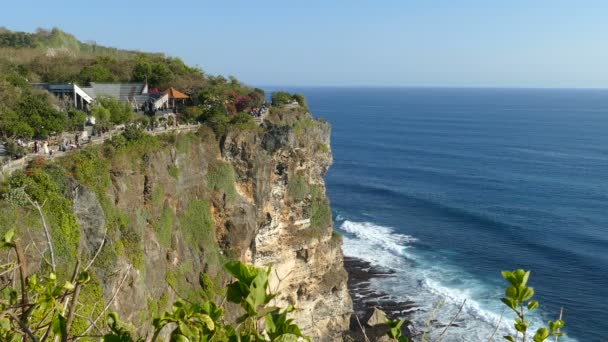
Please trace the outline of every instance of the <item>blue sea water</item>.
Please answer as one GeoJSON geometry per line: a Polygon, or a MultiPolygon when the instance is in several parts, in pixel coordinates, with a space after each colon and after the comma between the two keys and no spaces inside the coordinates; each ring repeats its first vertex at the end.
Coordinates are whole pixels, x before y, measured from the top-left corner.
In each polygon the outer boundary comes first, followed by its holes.
{"type": "MultiPolygon", "coordinates": [[[[398,271],[396,278],[375,280],[372,286],[389,292],[398,298],[414,300],[421,309],[412,313],[416,324],[422,328],[430,317],[447,324],[465,298],[467,302],[457,321],[459,327],[448,330],[449,341],[486,341],[500,318],[503,307],[499,300],[504,285],[500,270],[524,268],[532,271],[530,284],[535,287],[541,308],[533,320],[536,326],[541,320],[556,319],[563,305],[568,337],[560,341],[608,341],[608,90],[372,88],[301,88],[289,90],[304,93],[313,114],[332,123],[332,147],[335,162],[325,178],[337,228],[344,236],[344,253],[398,271]]],[[[505,312],[497,336],[508,329],[505,322],[512,320],[512,312],[505,312]]]]}

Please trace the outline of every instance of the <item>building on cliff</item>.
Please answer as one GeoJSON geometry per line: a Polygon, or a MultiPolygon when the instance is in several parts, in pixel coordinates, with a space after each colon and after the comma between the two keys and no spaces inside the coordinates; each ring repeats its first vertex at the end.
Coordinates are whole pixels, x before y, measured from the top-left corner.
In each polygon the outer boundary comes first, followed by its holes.
{"type": "MultiPolygon", "coordinates": [[[[72,83],[57,84],[45,83],[33,83],[32,86],[49,92],[62,100],[69,101],[76,108],[85,111],[89,111],[96,98],[103,96],[110,96],[130,104],[134,111],[141,111],[150,113],[165,112],[170,110],[170,103],[171,93],[167,92],[149,92],[147,83],[103,83],[91,82],[88,87],[82,87],[72,83]]],[[[179,93],[185,96],[185,94],[179,93]]]]}

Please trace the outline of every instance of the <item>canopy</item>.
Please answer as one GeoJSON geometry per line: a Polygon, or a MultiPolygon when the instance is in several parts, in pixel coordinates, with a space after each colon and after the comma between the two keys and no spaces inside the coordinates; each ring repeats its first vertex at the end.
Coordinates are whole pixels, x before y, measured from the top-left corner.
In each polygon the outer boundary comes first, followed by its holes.
{"type": "Polygon", "coordinates": [[[189,96],[179,91],[172,87],[164,91],[165,94],[168,94],[170,100],[171,99],[188,99],[189,97],[189,96]]]}

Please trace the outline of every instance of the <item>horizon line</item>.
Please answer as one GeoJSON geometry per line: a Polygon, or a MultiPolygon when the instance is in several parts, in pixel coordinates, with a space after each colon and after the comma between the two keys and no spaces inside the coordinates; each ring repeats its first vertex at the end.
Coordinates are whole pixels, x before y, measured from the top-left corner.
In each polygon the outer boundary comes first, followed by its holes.
{"type": "Polygon", "coordinates": [[[548,86],[544,87],[540,86],[456,86],[443,86],[435,85],[431,86],[425,85],[350,85],[298,85],[276,84],[258,84],[244,83],[247,85],[260,88],[329,88],[367,88],[386,89],[390,88],[397,89],[482,89],[493,90],[491,89],[500,90],[608,90],[608,86],[604,87],[575,87],[577,86],[568,87],[554,86],[556,87],[548,86]]]}

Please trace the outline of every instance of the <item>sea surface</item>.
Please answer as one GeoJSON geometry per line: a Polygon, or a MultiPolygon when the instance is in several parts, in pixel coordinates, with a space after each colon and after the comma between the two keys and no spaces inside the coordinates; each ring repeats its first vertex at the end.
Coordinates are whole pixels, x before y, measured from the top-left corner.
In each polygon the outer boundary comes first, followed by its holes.
{"type": "MultiPolygon", "coordinates": [[[[361,258],[375,265],[398,271],[395,278],[373,280],[372,287],[391,293],[395,298],[412,300],[421,307],[411,313],[416,326],[424,328],[430,319],[447,325],[465,299],[465,306],[444,341],[486,341],[500,319],[504,307],[500,301],[506,282],[501,279],[500,271],[524,268],[532,271],[530,285],[535,288],[541,309],[532,319],[534,331],[539,322],[556,319],[563,305],[568,337],[559,341],[608,341],[608,90],[477,89],[384,88],[287,88],[304,94],[314,115],[332,123],[332,147],[335,162],[325,178],[334,216],[335,228],[343,234],[345,255],[361,258]]],[[[505,332],[513,317],[512,312],[505,311],[496,339],[505,332]]]]}

